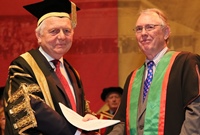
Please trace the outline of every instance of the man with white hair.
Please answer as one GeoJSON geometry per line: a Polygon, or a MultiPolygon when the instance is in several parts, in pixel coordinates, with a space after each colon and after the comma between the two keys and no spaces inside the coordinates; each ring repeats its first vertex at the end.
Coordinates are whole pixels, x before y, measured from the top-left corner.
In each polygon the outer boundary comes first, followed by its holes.
{"type": "MultiPolygon", "coordinates": [[[[165,14],[161,10],[154,8],[141,11],[137,20],[134,31],[139,47],[144,54],[146,58],[143,65],[131,72],[126,81],[120,106],[119,107],[114,118],[121,120],[120,124],[115,125],[109,135],[199,135],[200,131],[199,127],[200,123],[200,56],[197,54],[193,54],[189,52],[181,52],[170,50],[168,46],[170,34],[170,28],[165,14]]],[[[108,128],[107,133],[110,132],[108,128]]]]}
{"type": "Polygon", "coordinates": [[[33,49],[21,55],[12,62],[9,67],[9,74],[4,95],[4,102],[6,118],[6,124],[5,135],[12,135],[26,134],[35,135],[73,135],[81,132],[74,126],[67,121],[63,115],[59,105],[59,102],[72,109],[82,116],[85,115],[84,120],[97,119],[93,115],[87,114],[89,109],[87,107],[84,95],[83,87],[78,73],[63,57],[68,51],[71,48],[73,39],[74,31],[76,24],[76,11],[80,9],[73,3],[68,0],[47,0],[25,6],[23,7],[38,19],[37,27],[35,31],[39,46],[37,49],[33,49]]]}

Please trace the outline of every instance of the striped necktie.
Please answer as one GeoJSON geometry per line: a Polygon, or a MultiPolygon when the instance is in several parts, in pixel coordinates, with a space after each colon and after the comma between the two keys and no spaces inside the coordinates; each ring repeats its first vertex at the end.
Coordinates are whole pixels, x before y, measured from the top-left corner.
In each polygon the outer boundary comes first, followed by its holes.
{"type": "Polygon", "coordinates": [[[146,80],[144,82],[143,99],[143,103],[144,102],[146,97],[151,84],[153,77],[153,68],[154,62],[153,61],[149,61],[147,64],[148,71],[146,80]]]}

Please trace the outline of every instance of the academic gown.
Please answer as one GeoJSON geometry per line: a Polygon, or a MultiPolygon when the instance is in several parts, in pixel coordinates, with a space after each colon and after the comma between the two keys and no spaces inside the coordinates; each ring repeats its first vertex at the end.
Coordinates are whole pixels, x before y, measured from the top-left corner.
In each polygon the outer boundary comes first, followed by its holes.
{"type": "MultiPolygon", "coordinates": [[[[63,103],[66,107],[72,108],[68,98],[61,83],[58,79],[54,71],[49,63],[46,59],[40,52],[37,48],[36,50],[30,50],[29,52],[30,56],[34,59],[36,63],[31,65],[26,62],[31,61],[28,57],[27,61],[23,58],[21,56],[12,61],[9,68],[9,74],[8,79],[6,85],[4,96],[4,103],[6,115],[6,124],[5,135],[17,135],[21,132],[33,135],[35,134],[48,135],[72,135],[76,132],[77,128],[70,124],[64,117],[59,106],[59,102],[63,103]],[[37,71],[40,73],[36,75],[37,71]],[[38,71],[41,70],[41,72],[38,71]]],[[[68,74],[74,90],[76,99],[77,113],[83,116],[85,112],[85,106],[84,93],[81,81],[78,74],[68,62],[64,59],[64,65],[68,74]]]]}
{"type": "MultiPolygon", "coordinates": [[[[182,132],[183,135],[196,134],[200,134],[200,131],[198,126],[200,122],[199,120],[200,116],[200,111],[199,113],[200,108],[199,103],[200,105],[200,87],[199,89],[200,81],[199,71],[200,67],[200,56],[185,52],[181,52],[177,56],[172,64],[172,67],[169,74],[169,79],[167,85],[166,103],[165,114],[164,131],[163,135],[178,135],[182,132]],[[189,120],[185,120],[186,116],[186,109],[190,113],[189,120]]],[[[113,127],[109,127],[106,131],[106,135],[128,135],[129,130],[127,124],[127,116],[130,112],[127,112],[127,101],[130,95],[128,95],[128,90],[131,78],[134,72],[133,70],[127,78],[124,88],[121,103],[117,112],[114,118],[115,119],[121,120],[121,122],[113,127]]],[[[138,106],[134,109],[141,108],[137,110],[137,120],[136,125],[137,127],[136,132],[130,135],[141,135],[143,134],[145,115],[146,111],[146,107],[147,101],[143,105],[139,102],[138,106]]],[[[140,97],[138,100],[142,98],[140,93],[140,97]]],[[[131,119],[128,120],[131,122],[131,119]]],[[[134,91],[133,92],[134,95],[134,91]]]]}
{"type": "MultiPolygon", "coordinates": [[[[96,117],[99,119],[108,119],[108,120],[113,118],[114,114],[115,113],[111,114],[110,110],[105,110],[107,111],[102,111],[98,114],[97,115],[96,117]]],[[[103,129],[99,129],[99,133],[102,135],[104,135],[106,128],[101,128],[103,129]]]]}

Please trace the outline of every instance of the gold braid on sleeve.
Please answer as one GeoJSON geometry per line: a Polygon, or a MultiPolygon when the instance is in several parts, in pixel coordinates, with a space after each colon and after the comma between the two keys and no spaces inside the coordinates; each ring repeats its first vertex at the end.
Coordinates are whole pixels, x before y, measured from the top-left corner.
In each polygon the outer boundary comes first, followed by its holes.
{"type": "Polygon", "coordinates": [[[85,112],[86,114],[89,113],[96,116],[97,114],[91,111],[90,107],[89,103],[90,105],[90,101],[89,100],[85,100],[85,112]]]}
{"type": "Polygon", "coordinates": [[[31,84],[29,85],[25,83],[21,83],[21,84],[18,90],[11,95],[8,102],[10,102],[10,106],[9,113],[11,118],[14,122],[13,126],[14,128],[14,129],[18,130],[18,133],[21,134],[26,130],[30,128],[38,127],[37,126],[37,122],[34,113],[34,111],[31,106],[30,99],[31,101],[30,97],[33,97],[38,99],[41,100],[43,100],[31,93],[38,92],[42,92],[37,84],[31,84]]]}

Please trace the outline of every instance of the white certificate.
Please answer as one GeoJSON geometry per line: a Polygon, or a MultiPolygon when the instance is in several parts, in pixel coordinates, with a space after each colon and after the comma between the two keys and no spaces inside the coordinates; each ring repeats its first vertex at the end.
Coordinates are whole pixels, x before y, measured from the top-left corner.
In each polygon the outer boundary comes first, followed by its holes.
{"type": "Polygon", "coordinates": [[[88,131],[96,130],[110,126],[116,124],[120,122],[120,120],[110,120],[100,119],[85,121],[81,120],[84,118],[77,113],[72,110],[61,103],[59,103],[61,109],[65,117],[71,124],[80,129],[88,131]]]}

